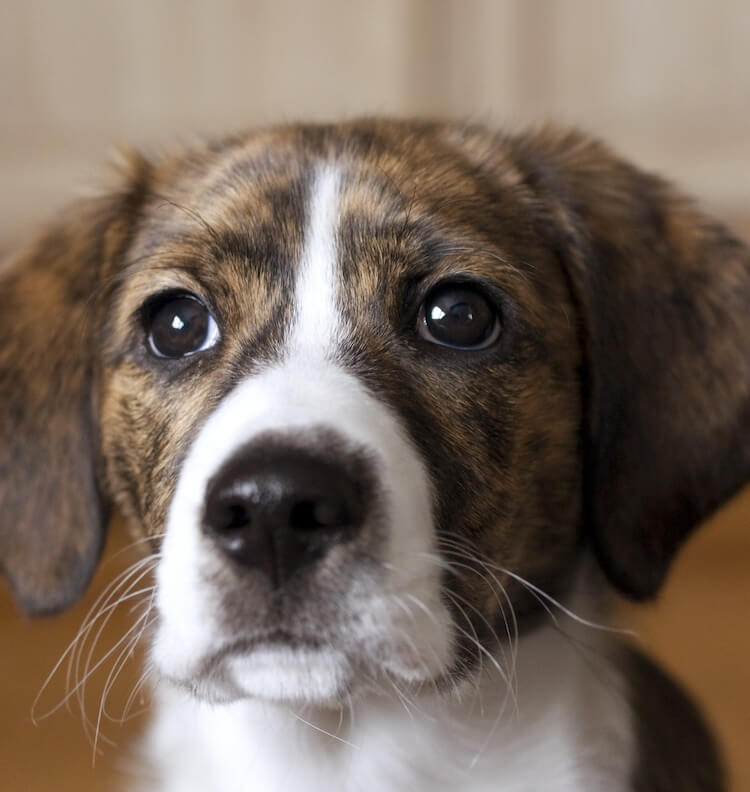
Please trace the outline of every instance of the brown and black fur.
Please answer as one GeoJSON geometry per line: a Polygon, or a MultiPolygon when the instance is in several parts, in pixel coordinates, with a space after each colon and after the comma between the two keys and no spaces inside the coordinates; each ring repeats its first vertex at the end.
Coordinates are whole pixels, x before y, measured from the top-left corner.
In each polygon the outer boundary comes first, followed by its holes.
{"type": "MultiPolygon", "coordinates": [[[[152,162],[135,157],[119,192],[81,205],[41,237],[1,278],[4,301],[0,324],[0,565],[28,613],[54,612],[75,600],[93,572],[109,510],[114,506],[157,545],[182,459],[194,434],[224,394],[249,373],[278,355],[287,327],[312,164],[333,155],[343,165],[342,294],[354,332],[341,359],[373,392],[393,407],[427,463],[437,496],[436,523],[443,554],[454,562],[464,550],[504,565],[555,595],[565,594],[582,549],[590,547],[615,588],[636,600],[655,596],[674,554],[689,532],[750,478],[750,254],[735,238],[661,181],[620,160],[602,145],[577,133],[551,129],[505,136],[470,125],[367,120],[332,126],[292,126],[232,137],[152,162]],[[420,304],[431,287],[446,277],[480,281],[501,314],[501,340],[485,350],[461,352],[429,345],[414,332],[420,304]],[[201,357],[163,362],[148,356],[143,321],[150,301],[167,288],[201,293],[222,327],[222,343],[201,357]]],[[[659,676],[640,658],[632,662],[634,711],[655,723],[638,734],[644,759],[658,764],[674,734],[700,735],[692,760],[715,779],[717,763],[699,718],[665,682],[646,700],[640,692],[659,676]],[[684,712],[671,729],[655,721],[670,718],[670,702],[684,712]]],[[[477,609],[477,633],[501,619],[495,595],[469,566],[445,582],[477,609]]],[[[506,580],[524,629],[541,613],[535,600],[506,580]]],[[[633,780],[638,791],[670,789],[652,767],[633,780]]],[[[722,788],[697,776],[682,781],[682,790],[722,788]]]]}

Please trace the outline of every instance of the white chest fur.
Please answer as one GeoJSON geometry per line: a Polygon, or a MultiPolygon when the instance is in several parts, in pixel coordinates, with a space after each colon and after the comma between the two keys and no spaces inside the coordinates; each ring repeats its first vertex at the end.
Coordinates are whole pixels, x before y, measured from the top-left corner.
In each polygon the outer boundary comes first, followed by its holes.
{"type": "Polygon", "coordinates": [[[587,631],[579,640],[546,628],[521,640],[517,654],[517,693],[511,697],[496,671],[486,670],[479,688],[464,691],[462,700],[423,694],[410,701],[401,701],[396,694],[358,698],[342,715],[300,710],[297,715],[285,707],[246,700],[227,705],[209,705],[193,701],[180,691],[160,691],[158,714],[146,748],[159,780],[143,788],[160,792],[279,792],[283,790],[387,792],[398,791],[465,792],[576,792],[625,790],[633,756],[631,716],[624,692],[624,682],[609,659],[605,641],[587,631]]]}

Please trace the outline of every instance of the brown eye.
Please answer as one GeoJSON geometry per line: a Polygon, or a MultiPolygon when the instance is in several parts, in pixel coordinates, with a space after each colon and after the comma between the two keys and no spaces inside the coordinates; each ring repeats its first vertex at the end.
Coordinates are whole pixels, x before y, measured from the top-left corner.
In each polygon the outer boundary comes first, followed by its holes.
{"type": "Polygon", "coordinates": [[[215,345],[219,338],[219,332],[216,322],[203,304],[194,296],[181,294],[166,297],[158,301],[149,313],[146,324],[149,348],[154,355],[161,358],[180,358],[203,351],[215,345]]]}
{"type": "Polygon", "coordinates": [[[444,346],[460,349],[481,349],[490,345],[499,337],[500,323],[497,311],[480,290],[471,284],[450,283],[436,287],[428,296],[424,303],[418,326],[420,335],[428,341],[444,346]]]}

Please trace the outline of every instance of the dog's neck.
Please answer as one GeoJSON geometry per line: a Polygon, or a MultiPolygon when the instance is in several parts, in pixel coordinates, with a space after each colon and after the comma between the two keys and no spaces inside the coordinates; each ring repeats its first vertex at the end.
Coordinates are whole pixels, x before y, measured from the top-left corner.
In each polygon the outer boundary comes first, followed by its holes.
{"type": "MultiPolygon", "coordinates": [[[[549,792],[572,792],[581,788],[618,791],[627,778],[632,756],[632,732],[629,706],[609,638],[600,634],[547,627],[519,640],[512,693],[495,667],[487,660],[478,684],[464,686],[458,695],[426,693],[400,695],[393,689],[354,698],[342,713],[249,701],[217,706],[196,702],[180,691],[163,690],[158,693],[159,707],[148,749],[159,777],[156,788],[162,792],[196,792],[212,789],[230,792],[298,790],[366,790],[370,792],[427,789],[436,792],[461,789],[473,792],[516,792],[539,788],[540,778],[549,792]]],[[[502,662],[511,668],[511,657],[502,662]]]]}

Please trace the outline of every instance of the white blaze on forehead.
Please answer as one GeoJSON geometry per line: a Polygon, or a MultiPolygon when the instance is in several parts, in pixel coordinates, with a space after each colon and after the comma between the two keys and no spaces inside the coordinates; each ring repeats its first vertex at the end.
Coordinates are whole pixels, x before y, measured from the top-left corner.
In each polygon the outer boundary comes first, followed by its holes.
{"type": "Polygon", "coordinates": [[[338,216],[340,185],[340,172],[334,165],[325,165],[318,170],[311,186],[309,220],[295,293],[295,322],[288,349],[292,355],[303,357],[310,355],[328,357],[340,339],[341,323],[338,309],[337,287],[338,275],[336,238],[338,230],[338,216]]]}
{"type": "MultiPolygon", "coordinates": [[[[201,660],[220,649],[231,637],[224,634],[216,593],[204,573],[222,562],[200,531],[207,483],[238,450],[263,432],[302,433],[312,428],[328,427],[372,458],[385,501],[382,510],[389,517],[387,546],[381,561],[390,571],[389,589],[412,596],[420,607],[398,609],[388,591],[372,591],[367,608],[371,622],[358,618],[363,634],[351,637],[360,646],[402,641],[408,627],[409,641],[389,661],[407,673],[437,672],[447,662],[450,651],[449,617],[440,597],[439,568],[428,558],[435,548],[431,488],[425,466],[392,410],[367,390],[358,378],[335,362],[335,349],[345,338],[346,329],[339,308],[338,292],[340,280],[336,246],[340,200],[340,174],[334,166],[321,166],[312,181],[307,228],[296,282],[294,320],[281,358],[237,385],[223,400],[199,432],[184,462],[170,509],[158,576],[157,605],[162,618],[153,652],[157,667],[170,676],[186,679],[201,660]]],[[[343,673],[329,650],[320,668],[330,665],[330,672],[316,680],[315,688],[336,690],[343,673]]],[[[292,674],[279,681],[278,690],[310,690],[310,677],[292,674]]],[[[232,662],[232,678],[248,693],[252,687],[247,674],[240,673],[241,660],[232,662]]],[[[248,666],[249,675],[260,673],[248,666]]]]}

